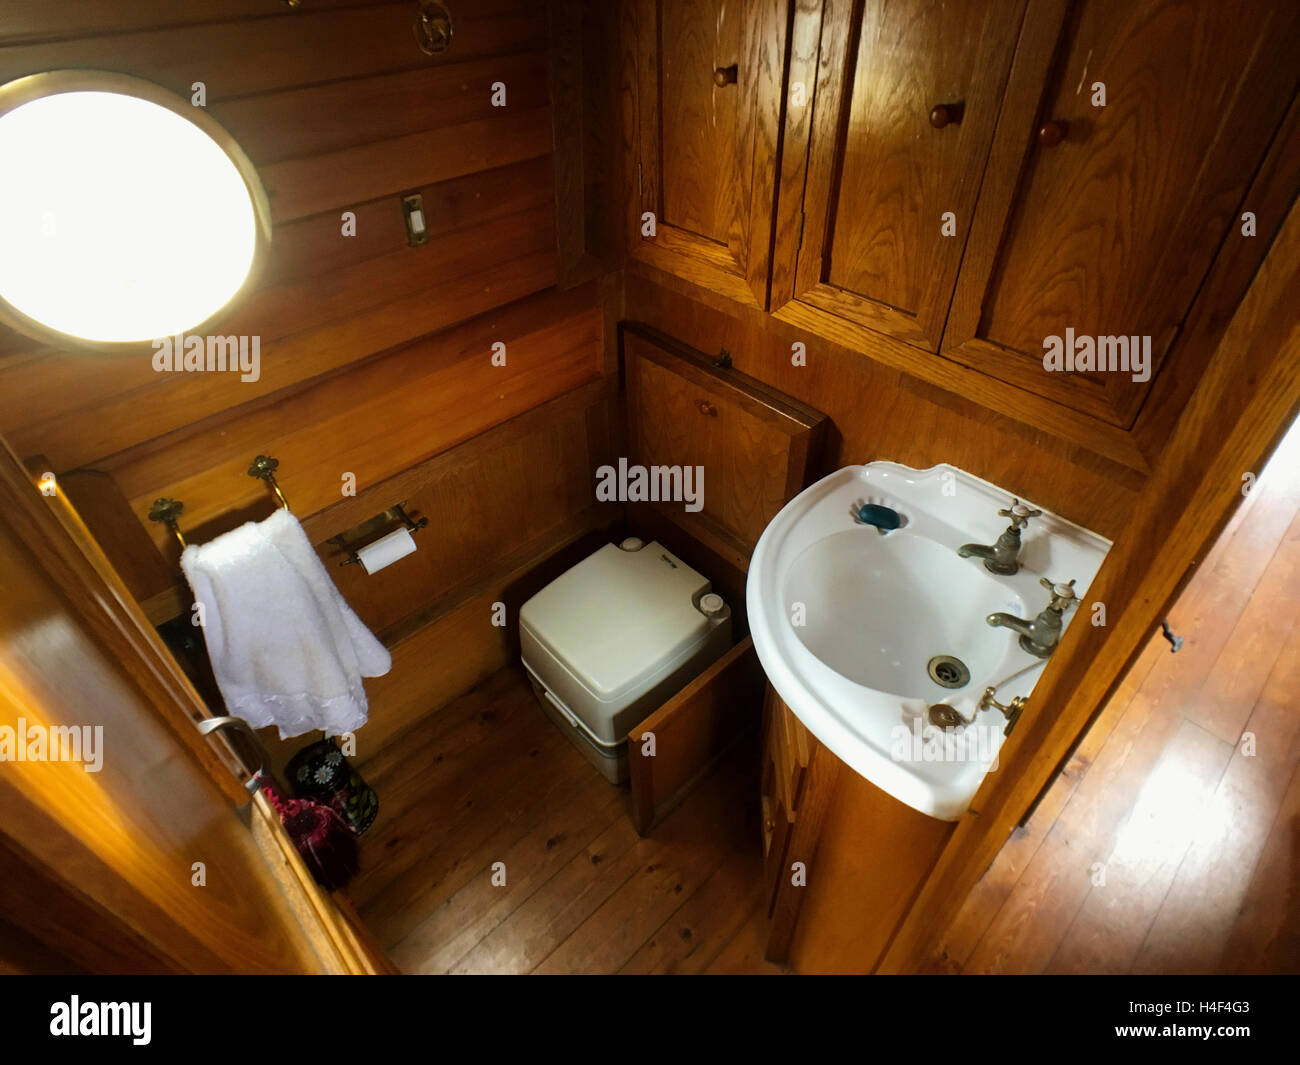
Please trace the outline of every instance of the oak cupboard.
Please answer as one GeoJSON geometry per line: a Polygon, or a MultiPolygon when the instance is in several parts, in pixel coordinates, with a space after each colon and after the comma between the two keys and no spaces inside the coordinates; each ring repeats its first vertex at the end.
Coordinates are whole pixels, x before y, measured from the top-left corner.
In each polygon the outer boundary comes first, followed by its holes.
{"type": "Polygon", "coordinates": [[[628,184],[627,251],[635,272],[649,267],[839,344],[1148,473],[1150,435],[1138,419],[1145,408],[1162,427],[1202,364],[1201,334],[1220,325],[1223,309],[1192,315],[1198,296],[1213,305],[1222,293],[1214,267],[1227,263],[1243,286],[1273,241],[1282,216],[1268,189],[1295,182],[1286,118],[1299,86],[1300,6],[1268,0],[1229,5],[1203,0],[982,0],[952,5],[913,0],[804,0],[737,5],[683,0],[629,0],[624,15],[624,131],[628,184]],[[1128,362],[1116,372],[1046,372],[1045,343],[1067,333],[1128,362]],[[655,236],[642,235],[646,213],[656,216],[655,236]]]}
{"type": "Polygon", "coordinates": [[[890,940],[954,830],[954,824],[933,819],[901,803],[852,770],[813,737],[769,684],[764,701],[760,791],[764,864],[762,900],[767,916],[764,952],[769,961],[789,961],[799,973],[861,973],[874,971],[890,940]]]}
{"type": "Polygon", "coordinates": [[[746,4],[712,0],[627,0],[623,9],[624,140],[627,177],[627,249],[630,256],[753,306],[766,307],[787,12],[787,0],[747,0],[746,4]]]}
{"type": "Polygon", "coordinates": [[[947,357],[1116,425],[1130,428],[1222,244],[1242,238],[1240,216],[1253,206],[1242,199],[1300,83],[1300,5],[1259,0],[1224,5],[1196,0],[1083,0],[1030,4],[942,344],[947,357]],[[1043,368],[1045,337],[1063,337],[1069,328],[1079,337],[1150,337],[1150,362],[1135,381],[1133,372],[1047,373],[1043,368]]]}
{"type": "Polygon", "coordinates": [[[773,311],[795,298],[820,312],[937,352],[1024,8],[1024,2],[941,5],[924,0],[895,3],[884,0],[824,0],[819,28],[815,12],[800,12],[795,31],[800,40],[820,39],[819,52],[792,59],[787,145],[794,168],[807,167],[803,193],[784,198],[777,251],[787,267],[772,287],[773,311]],[[800,141],[805,128],[789,129],[805,109],[813,113],[805,144],[800,141]]]}
{"type": "Polygon", "coordinates": [[[871,331],[894,337],[1116,427],[1130,428],[1220,246],[1236,229],[1246,191],[1296,91],[1297,69],[1287,58],[1300,42],[1300,8],[1260,0],[1239,7],[1194,0],[1055,0],[957,5],[824,0],[820,14],[795,23],[790,84],[815,76],[812,122],[787,118],[772,311],[797,301],[801,323],[872,346],[871,331]],[[1124,372],[1047,373],[1042,366],[1046,339],[1117,336],[1128,361],[1124,372]],[[800,51],[817,26],[817,52],[800,51]]]}

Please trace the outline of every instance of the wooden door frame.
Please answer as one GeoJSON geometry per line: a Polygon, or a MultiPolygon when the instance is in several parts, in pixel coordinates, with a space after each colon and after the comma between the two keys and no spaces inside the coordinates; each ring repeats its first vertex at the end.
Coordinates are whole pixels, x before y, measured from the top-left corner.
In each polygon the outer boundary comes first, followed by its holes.
{"type": "MultiPolygon", "coordinates": [[[[327,894],[314,880],[264,796],[251,797],[240,781],[246,773],[237,750],[219,733],[210,741],[199,734],[195,725],[211,713],[64,494],[58,488],[57,479],[42,469],[29,471],[0,436],[0,512],[32,552],[44,574],[107,655],[118,663],[165,725],[230,802],[232,809],[249,804],[250,830],[322,962],[323,971],[342,974],[368,974],[395,971],[346,902],[327,894]]],[[[46,869],[40,874],[75,897],[76,887],[56,869],[46,869]]]]}
{"type": "Polygon", "coordinates": [[[1070,626],[1039,681],[1020,724],[999,753],[999,769],[985,779],[887,949],[878,972],[915,972],[924,967],[966,896],[987,869],[1057,765],[1130,668],[1243,499],[1243,474],[1257,472],[1300,412],[1300,315],[1295,311],[1294,294],[1300,290],[1300,201],[1293,200],[1276,239],[1226,330],[1153,469],[1124,532],[1115,542],[1087,595],[1088,603],[1106,603],[1106,627],[1077,623],[1070,626]]]}

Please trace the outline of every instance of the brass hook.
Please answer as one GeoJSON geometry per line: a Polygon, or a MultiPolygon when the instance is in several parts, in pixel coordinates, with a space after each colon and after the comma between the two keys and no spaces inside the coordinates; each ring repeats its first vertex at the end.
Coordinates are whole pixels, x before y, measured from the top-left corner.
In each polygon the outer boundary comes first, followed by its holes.
{"type": "Polygon", "coordinates": [[[279,486],[274,475],[279,464],[278,460],[266,455],[257,455],[247,472],[249,476],[263,480],[273,491],[277,497],[283,509],[289,510],[290,508],[286,498],[279,486]]]}
{"type": "Polygon", "coordinates": [[[450,12],[445,5],[437,0],[421,0],[417,5],[416,20],[413,29],[419,47],[426,55],[433,56],[445,51],[451,46],[453,35],[453,24],[450,12]]]}
{"type": "Polygon", "coordinates": [[[160,497],[154,501],[148,515],[149,520],[162,523],[173,533],[180,544],[183,551],[187,545],[178,525],[178,519],[184,508],[184,504],[180,501],[165,497],[160,497]]]}

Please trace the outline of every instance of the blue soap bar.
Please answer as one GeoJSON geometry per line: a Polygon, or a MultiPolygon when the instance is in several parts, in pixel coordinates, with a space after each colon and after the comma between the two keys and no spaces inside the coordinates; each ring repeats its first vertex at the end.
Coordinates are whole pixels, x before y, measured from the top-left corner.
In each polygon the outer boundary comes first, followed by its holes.
{"type": "Polygon", "coordinates": [[[858,510],[858,519],[861,523],[872,525],[883,530],[895,530],[901,526],[901,518],[897,511],[885,506],[876,504],[865,504],[858,510]]]}

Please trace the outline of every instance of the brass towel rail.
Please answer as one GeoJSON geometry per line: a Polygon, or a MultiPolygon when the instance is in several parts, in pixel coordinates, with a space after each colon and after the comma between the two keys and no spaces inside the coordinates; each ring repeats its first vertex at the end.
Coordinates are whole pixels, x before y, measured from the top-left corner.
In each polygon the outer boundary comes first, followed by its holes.
{"type": "MultiPolygon", "coordinates": [[[[175,537],[183,550],[187,547],[186,541],[179,527],[179,518],[184,510],[183,502],[167,497],[160,497],[154,501],[148,514],[149,520],[164,524],[175,537]]],[[[275,472],[279,464],[278,460],[266,455],[258,455],[247,471],[249,476],[264,481],[274,493],[283,509],[289,510],[289,504],[275,477],[275,472]]]]}

